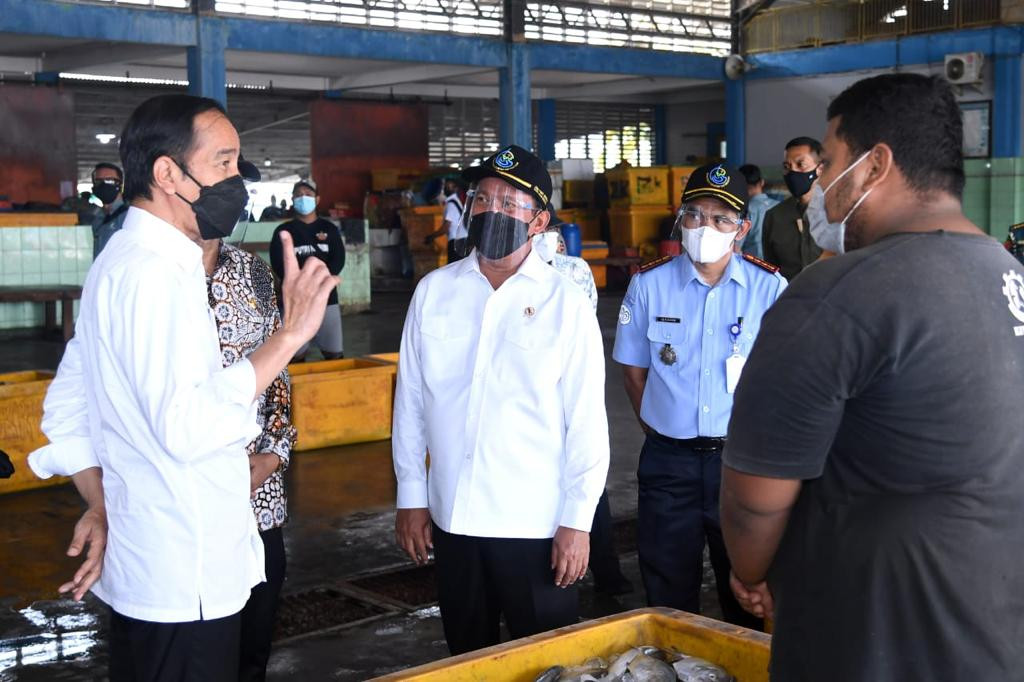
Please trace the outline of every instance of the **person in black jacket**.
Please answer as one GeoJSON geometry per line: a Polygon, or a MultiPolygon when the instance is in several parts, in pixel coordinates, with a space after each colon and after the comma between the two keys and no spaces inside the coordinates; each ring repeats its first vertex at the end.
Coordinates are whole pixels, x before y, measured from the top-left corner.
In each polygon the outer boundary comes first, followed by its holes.
{"type": "MultiPolygon", "coordinates": [[[[272,268],[279,280],[284,274],[280,235],[283,230],[289,232],[293,240],[295,254],[301,266],[309,257],[317,257],[326,264],[331,274],[338,275],[345,265],[345,249],[338,226],[326,219],[317,216],[316,209],[319,199],[315,184],[310,180],[300,180],[293,187],[293,203],[295,218],[279,226],[274,232],[270,243],[269,252],[272,268]]],[[[325,360],[344,358],[341,315],[337,290],[330,294],[322,326],[312,341],[320,350],[325,360]]],[[[305,344],[295,356],[294,361],[299,362],[304,360],[310,344],[305,344]]]]}

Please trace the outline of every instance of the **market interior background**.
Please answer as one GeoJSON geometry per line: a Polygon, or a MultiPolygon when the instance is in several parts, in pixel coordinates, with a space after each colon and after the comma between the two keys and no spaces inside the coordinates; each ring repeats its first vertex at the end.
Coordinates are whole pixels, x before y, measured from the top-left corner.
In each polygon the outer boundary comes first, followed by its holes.
{"type": "MultiPolygon", "coordinates": [[[[259,165],[264,181],[252,188],[251,220],[239,226],[232,240],[263,257],[278,218],[261,221],[268,207],[291,202],[291,185],[310,177],[320,186],[320,209],[341,226],[348,254],[340,294],[344,312],[345,364],[333,367],[347,396],[327,417],[332,430],[325,440],[301,442],[288,475],[291,520],[285,532],[289,564],[269,678],[360,680],[442,658],[445,651],[430,566],[416,569],[393,544],[394,477],[390,457],[390,396],[402,322],[416,280],[445,262],[443,242],[425,246],[422,237],[440,225],[440,207],[424,191],[431,181],[478,162],[507,142],[530,148],[550,164],[560,218],[578,226],[579,252],[590,263],[601,291],[598,315],[605,341],[612,461],[608,484],[618,547],[634,592],[611,598],[583,585],[583,613],[588,619],[644,606],[635,555],[636,465],[642,438],[610,354],[622,292],[637,266],[662,254],[679,193],[692,167],[711,160],[760,164],[772,192],[783,195],[781,149],[791,137],[823,135],[829,100],[857,79],[894,70],[940,74],[954,82],[964,115],[967,185],[963,202],[969,218],[1002,242],[1024,214],[1023,0],[577,0],[545,3],[500,0],[0,0],[0,445],[20,469],[0,490],[0,680],[92,680],[104,675],[104,606],[90,596],[81,604],[57,598],[56,589],[77,566],[63,554],[82,503],[66,480],[48,486],[29,475],[22,458],[41,443],[38,422],[47,380],[59,362],[93,252],[88,224],[90,174],[96,162],[118,162],[119,133],[130,112],[152,94],[187,91],[221,100],[241,135],[244,156],[259,165]]],[[[705,613],[718,616],[710,572],[706,570],[705,613]]]]}

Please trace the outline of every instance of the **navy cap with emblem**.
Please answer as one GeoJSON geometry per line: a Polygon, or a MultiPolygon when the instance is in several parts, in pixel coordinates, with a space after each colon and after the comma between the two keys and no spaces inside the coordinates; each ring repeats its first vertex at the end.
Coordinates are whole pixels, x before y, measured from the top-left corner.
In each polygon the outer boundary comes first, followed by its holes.
{"type": "Polygon", "coordinates": [[[543,161],[530,152],[516,145],[509,145],[483,161],[480,165],[467,168],[463,171],[463,178],[471,182],[477,182],[487,177],[494,177],[502,180],[517,188],[532,194],[538,201],[540,205],[545,207],[549,204],[552,186],[551,179],[543,161]]]}
{"type": "Polygon", "coordinates": [[[691,174],[681,197],[682,204],[703,197],[709,197],[718,199],[740,212],[744,211],[748,200],[747,185],[745,178],[736,168],[723,164],[709,164],[695,169],[691,174]]]}

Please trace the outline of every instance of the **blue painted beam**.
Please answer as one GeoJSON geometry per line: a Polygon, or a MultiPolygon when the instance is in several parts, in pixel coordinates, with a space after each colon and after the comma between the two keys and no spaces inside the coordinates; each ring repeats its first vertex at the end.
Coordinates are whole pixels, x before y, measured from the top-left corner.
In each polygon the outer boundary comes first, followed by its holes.
{"type": "Polygon", "coordinates": [[[554,99],[547,98],[538,101],[537,111],[538,115],[537,130],[538,147],[537,154],[542,160],[550,161],[555,159],[556,130],[556,109],[557,105],[554,99]]]}
{"type": "Polygon", "coordinates": [[[198,45],[187,47],[187,68],[190,94],[214,99],[227,107],[227,92],[225,50],[227,37],[224,25],[218,20],[197,16],[198,45]]]}
{"type": "Polygon", "coordinates": [[[992,111],[992,143],[991,156],[999,158],[1022,156],[1022,120],[1021,116],[1022,96],[1022,56],[1018,54],[997,54],[993,61],[994,87],[992,111]]]}
{"type": "Polygon", "coordinates": [[[667,163],[667,119],[666,106],[663,104],[658,104],[654,106],[654,157],[653,161],[654,165],[663,165],[667,163]]]}
{"type": "Polygon", "coordinates": [[[184,46],[196,44],[196,25],[192,15],[184,12],[146,10],[84,4],[75,4],[45,0],[0,0],[0,32],[52,36],[74,39],[100,40],[184,46]]]}
{"type": "Polygon", "coordinates": [[[734,167],[738,167],[745,162],[745,134],[746,130],[745,107],[745,80],[741,79],[726,81],[726,115],[725,130],[727,162],[734,167]]]}
{"type": "Polygon", "coordinates": [[[723,77],[723,59],[715,57],[655,50],[645,50],[625,48],[591,47],[589,46],[538,42],[525,45],[530,54],[531,69],[554,70],[646,76],[706,79],[718,81],[723,77]]]}
{"type": "Polygon", "coordinates": [[[917,35],[895,39],[759,54],[749,58],[755,67],[746,77],[752,79],[781,78],[886,68],[897,66],[944,62],[945,54],[962,52],[977,51],[992,57],[1001,54],[1020,54],[1023,41],[1021,28],[1016,26],[996,26],[985,28],[917,35]]]}
{"type": "Polygon", "coordinates": [[[499,138],[502,145],[515,144],[527,149],[532,148],[532,103],[531,99],[529,54],[525,45],[518,43],[503,44],[507,52],[507,65],[499,69],[499,138]]]}

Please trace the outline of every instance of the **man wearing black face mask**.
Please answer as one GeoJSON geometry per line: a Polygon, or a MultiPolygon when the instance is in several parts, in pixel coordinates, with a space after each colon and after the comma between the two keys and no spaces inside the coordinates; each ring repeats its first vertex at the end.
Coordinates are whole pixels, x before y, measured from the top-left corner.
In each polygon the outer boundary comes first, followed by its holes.
{"type": "Polygon", "coordinates": [[[320,327],[328,295],[339,282],[317,258],[298,267],[290,235],[284,235],[284,320],[278,331],[248,355],[225,367],[209,299],[201,243],[231,234],[248,197],[239,169],[239,137],[220,104],[210,99],[174,94],[151,98],[134,110],[121,136],[120,152],[126,172],[125,197],[130,204],[123,227],[88,271],[75,332],[46,397],[42,428],[50,443],[29,456],[29,465],[38,476],[70,475],[90,508],[76,526],[70,554],[77,555],[89,544],[86,561],[71,581],[59,589],[79,599],[90,589],[110,607],[109,652],[110,680],[237,680],[241,612],[253,586],[265,580],[264,552],[250,505],[251,475],[245,446],[261,433],[256,414],[260,398],[296,352],[320,327]]]}
{"type": "Polygon", "coordinates": [[[122,197],[123,173],[120,167],[112,163],[101,162],[96,165],[92,174],[93,187],[91,192],[103,203],[103,207],[95,216],[92,223],[92,229],[94,237],[94,261],[112,235],[122,227],[128,208],[122,197]]]}
{"type": "Polygon", "coordinates": [[[603,344],[592,306],[582,290],[532,252],[530,237],[545,231],[551,182],[542,160],[513,144],[463,174],[473,184],[468,201],[470,254],[429,274],[418,283],[403,329],[394,418],[393,454],[398,483],[396,533],[398,543],[416,563],[426,563],[430,549],[436,551],[439,602],[448,649],[457,654],[498,643],[502,616],[514,639],[576,622],[578,609],[577,582],[588,569],[589,532],[607,474],[609,447],[605,408],[603,344]]]}
{"type": "Polygon", "coordinates": [[[821,143],[811,137],[798,137],[787,143],[783,165],[785,171],[784,180],[792,196],[767,212],[764,217],[762,233],[764,260],[778,266],[782,275],[790,281],[808,265],[814,262],[821,254],[821,250],[812,238],[805,212],[811,196],[811,189],[820,172],[821,143]]]}

